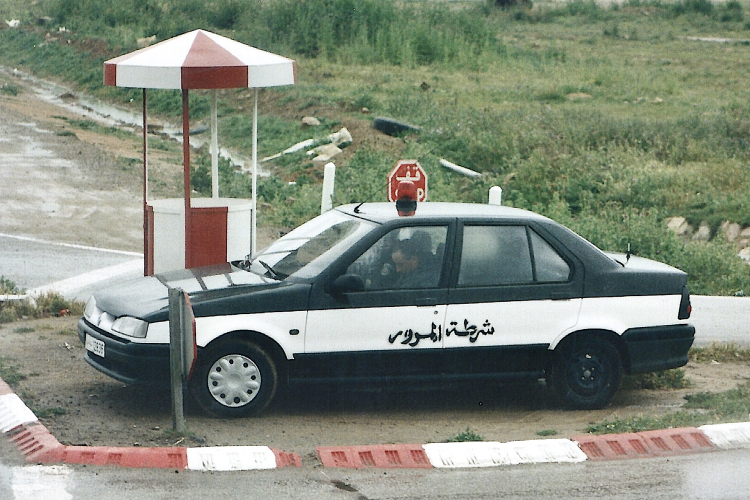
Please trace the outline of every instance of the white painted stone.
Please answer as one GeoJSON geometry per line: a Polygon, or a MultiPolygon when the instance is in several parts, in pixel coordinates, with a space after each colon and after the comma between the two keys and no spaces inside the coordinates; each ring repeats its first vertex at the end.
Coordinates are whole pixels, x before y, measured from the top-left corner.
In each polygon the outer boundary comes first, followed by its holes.
{"type": "Polygon", "coordinates": [[[0,432],[5,433],[18,426],[37,421],[37,417],[34,414],[23,402],[16,394],[8,394],[0,396],[0,432]]]}
{"type": "Polygon", "coordinates": [[[514,465],[524,463],[545,463],[578,462],[586,461],[587,457],[573,441],[566,439],[547,439],[543,440],[518,441],[505,443],[491,442],[443,443],[427,444],[423,446],[432,465],[437,468],[459,468],[488,467],[504,465],[514,465]]]}
{"type": "Polygon", "coordinates": [[[259,470],[276,468],[276,457],[272,450],[265,446],[234,446],[230,447],[217,447],[187,448],[188,470],[219,471],[259,470]]]}
{"type": "Polygon", "coordinates": [[[731,449],[750,448],[750,422],[744,422],[740,423],[734,423],[706,425],[699,427],[713,443],[718,448],[726,450],[731,449]]]}

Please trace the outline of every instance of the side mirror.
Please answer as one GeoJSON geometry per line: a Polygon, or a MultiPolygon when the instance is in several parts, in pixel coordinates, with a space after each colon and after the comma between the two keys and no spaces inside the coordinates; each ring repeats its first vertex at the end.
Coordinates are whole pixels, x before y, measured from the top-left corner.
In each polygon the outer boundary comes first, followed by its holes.
{"type": "Polygon", "coordinates": [[[364,282],[360,276],[351,274],[345,274],[335,279],[331,285],[329,291],[330,294],[337,297],[342,296],[347,293],[364,291],[365,287],[364,282]]]}

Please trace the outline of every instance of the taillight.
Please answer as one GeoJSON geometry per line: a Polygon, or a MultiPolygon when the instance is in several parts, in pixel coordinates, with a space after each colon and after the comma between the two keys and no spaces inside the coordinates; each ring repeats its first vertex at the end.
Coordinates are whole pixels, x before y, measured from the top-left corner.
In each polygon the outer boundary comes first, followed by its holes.
{"type": "Polygon", "coordinates": [[[687,319],[690,317],[692,310],[692,306],[690,302],[690,298],[689,291],[687,285],[684,285],[682,292],[682,296],[679,310],[678,315],[678,319],[682,320],[687,319]]]}

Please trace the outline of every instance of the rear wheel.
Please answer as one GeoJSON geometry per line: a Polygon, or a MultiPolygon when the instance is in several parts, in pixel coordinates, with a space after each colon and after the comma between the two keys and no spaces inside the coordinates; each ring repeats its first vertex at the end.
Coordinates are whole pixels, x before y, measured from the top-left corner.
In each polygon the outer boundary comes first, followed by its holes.
{"type": "Polygon", "coordinates": [[[611,343],[599,337],[587,336],[574,339],[556,349],[550,374],[551,384],[557,397],[564,406],[574,409],[589,410],[603,408],[609,403],[619,387],[622,379],[622,365],[618,351],[611,343]]]}
{"type": "Polygon", "coordinates": [[[257,415],[266,408],[276,393],[278,385],[278,372],[272,358],[261,348],[252,343],[240,341],[230,341],[208,348],[200,354],[194,375],[191,380],[190,390],[198,403],[206,412],[219,417],[244,417],[257,415]]]}

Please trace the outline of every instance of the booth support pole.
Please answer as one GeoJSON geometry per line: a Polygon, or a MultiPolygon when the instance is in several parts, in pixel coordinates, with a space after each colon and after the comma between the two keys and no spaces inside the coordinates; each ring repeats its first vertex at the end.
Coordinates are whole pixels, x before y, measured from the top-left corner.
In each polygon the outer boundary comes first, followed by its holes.
{"type": "Polygon", "coordinates": [[[257,251],[257,169],[257,125],[258,103],[258,88],[254,88],[254,94],[253,117],[252,136],[253,134],[252,155],[252,193],[251,234],[251,256],[254,257],[257,251]]]}
{"type": "Polygon", "coordinates": [[[219,198],[219,184],[218,161],[219,153],[218,142],[217,93],[217,89],[211,89],[211,111],[211,144],[212,166],[212,198],[219,198]]]}
{"type": "Polygon", "coordinates": [[[185,268],[190,268],[192,264],[191,259],[191,235],[192,231],[191,216],[191,183],[190,160],[189,125],[189,102],[188,89],[182,89],[183,117],[183,147],[184,181],[185,227],[185,268]]]}
{"type": "Polygon", "coordinates": [[[147,89],[143,88],[142,106],[143,150],[143,184],[142,188],[143,202],[143,219],[144,241],[143,240],[144,249],[143,253],[144,257],[144,276],[148,276],[148,258],[149,240],[147,203],[148,169],[148,165],[147,160],[148,156],[147,147],[147,89]]]}

